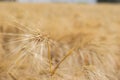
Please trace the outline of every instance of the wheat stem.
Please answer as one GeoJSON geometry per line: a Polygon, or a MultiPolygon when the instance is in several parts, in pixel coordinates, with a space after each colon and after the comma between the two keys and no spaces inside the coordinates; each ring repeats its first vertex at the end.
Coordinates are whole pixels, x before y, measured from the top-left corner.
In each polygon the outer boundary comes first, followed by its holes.
{"type": "Polygon", "coordinates": [[[13,73],[8,73],[10,77],[14,80],[18,80],[11,74],[13,73]]]}
{"type": "Polygon", "coordinates": [[[76,47],[73,48],[67,52],[67,53],[63,58],[57,65],[53,70],[51,74],[51,76],[53,76],[58,68],[66,58],[70,56],[73,52],[75,48],[76,47]]]}
{"type": "MultiPolygon", "coordinates": [[[[50,76],[52,73],[52,60],[50,51],[50,47],[47,41],[48,51],[48,56],[49,62],[50,72],[50,76]]],[[[51,80],[52,80],[52,76],[51,75],[51,80]]]]}

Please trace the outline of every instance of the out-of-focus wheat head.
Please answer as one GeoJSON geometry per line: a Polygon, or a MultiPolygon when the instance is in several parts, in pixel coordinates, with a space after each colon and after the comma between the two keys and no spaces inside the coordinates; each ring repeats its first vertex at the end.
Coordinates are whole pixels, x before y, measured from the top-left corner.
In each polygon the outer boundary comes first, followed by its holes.
{"type": "MultiPolygon", "coordinates": [[[[18,75],[16,71],[18,70],[18,72],[21,71],[19,75],[22,74],[22,75],[24,74],[25,75],[26,74],[30,76],[34,76],[36,75],[37,77],[37,74],[41,75],[46,76],[46,77],[43,78],[47,78],[47,76],[48,75],[50,75],[50,71],[49,68],[50,66],[53,67],[50,65],[49,67],[49,61],[51,60],[51,56],[49,60],[49,56],[54,55],[50,53],[52,52],[50,51],[51,47],[55,47],[56,46],[54,41],[51,38],[50,40],[49,34],[41,32],[39,29],[35,30],[37,29],[31,30],[33,29],[23,29],[22,27],[18,27],[18,31],[19,29],[23,31],[23,34],[13,33],[8,33],[6,32],[0,33],[5,36],[4,40],[8,40],[3,42],[3,46],[4,46],[6,50],[9,50],[6,52],[9,52],[6,57],[9,61],[9,59],[13,61],[11,63],[8,68],[7,73],[12,75],[13,72],[14,75],[18,75]],[[25,72],[21,73],[23,71],[19,70],[21,67],[24,71],[25,72]],[[24,69],[25,67],[25,71],[24,69]]],[[[43,76],[39,76],[41,77],[43,76]]]]}

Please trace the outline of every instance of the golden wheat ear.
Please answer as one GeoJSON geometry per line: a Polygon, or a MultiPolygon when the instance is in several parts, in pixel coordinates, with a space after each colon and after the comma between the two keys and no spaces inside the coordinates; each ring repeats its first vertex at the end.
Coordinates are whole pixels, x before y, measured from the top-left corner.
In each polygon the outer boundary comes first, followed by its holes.
{"type": "MultiPolygon", "coordinates": [[[[42,74],[51,74],[52,66],[52,57],[51,50],[50,50],[52,46],[56,45],[54,41],[51,39],[47,33],[39,32],[41,31],[35,31],[37,32],[33,32],[25,34],[23,33],[24,34],[8,33],[0,33],[3,35],[7,37],[10,36],[8,43],[3,44],[5,45],[9,45],[10,47],[10,48],[7,46],[9,50],[10,53],[5,57],[9,58],[7,59],[12,61],[11,62],[8,69],[7,73],[10,74],[11,77],[15,77],[11,74],[13,73],[14,74],[18,74],[20,70],[25,69],[26,71],[27,72],[23,71],[24,75],[26,72],[26,75],[40,74],[44,75],[42,74]],[[11,48],[14,44],[15,47],[11,48]],[[31,74],[28,73],[32,72],[31,73],[31,74]]],[[[20,74],[22,73],[21,71],[20,74]]]]}

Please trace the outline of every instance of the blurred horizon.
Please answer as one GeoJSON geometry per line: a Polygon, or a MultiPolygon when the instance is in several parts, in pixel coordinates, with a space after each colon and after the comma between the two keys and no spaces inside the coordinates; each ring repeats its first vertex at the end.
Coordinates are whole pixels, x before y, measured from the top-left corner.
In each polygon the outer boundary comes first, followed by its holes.
{"type": "Polygon", "coordinates": [[[47,2],[60,3],[102,3],[100,2],[105,3],[119,3],[120,1],[120,0],[0,0],[2,3],[3,1],[10,2],[47,2]]]}

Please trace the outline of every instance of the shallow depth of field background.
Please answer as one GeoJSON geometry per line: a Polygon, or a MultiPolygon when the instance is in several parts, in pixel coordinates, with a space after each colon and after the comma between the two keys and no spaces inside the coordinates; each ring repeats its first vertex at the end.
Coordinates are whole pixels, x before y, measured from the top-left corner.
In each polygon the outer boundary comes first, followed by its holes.
{"type": "MultiPolygon", "coordinates": [[[[120,0],[0,0],[0,57],[0,80],[120,80],[120,24],[120,3],[119,5],[120,0]],[[4,33],[9,34],[7,33],[17,34],[22,33],[18,28],[34,30],[39,29],[43,32],[48,33],[50,37],[57,45],[50,45],[50,51],[52,58],[52,68],[56,67],[56,66],[66,55],[75,45],[76,49],[72,51],[71,50],[72,54],[67,57],[60,65],[52,76],[52,79],[49,69],[49,61],[46,56],[47,47],[44,47],[44,51],[43,59],[45,59],[41,62],[35,58],[35,59],[31,57],[30,52],[25,52],[29,55],[21,59],[15,64],[13,63],[20,57],[18,56],[22,54],[19,50],[13,53],[17,53],[18,55],[14,55],[10,52],[20,46],[23,51],[28,48],[30,48],[35,44],[31,44],[27,47],[21,46],[25,41],[11,44],[10,43],[20,37],[11,36],[2,34],[4,33]],[[7,73],[9,68],[14,65],[15,65],[10,72],[10,74],[7,73]],[[33,63],[34,59],[38,63],[33,63]],[[24,59],[23,63],[21,61],[24,59]]],[[[33,49],[33,53],[37,53],[37,49],[33,49]]],[[[31,34],[35,34],[32,31],[31,34]]],[[[28,30],[27,32],[30,34],[28,30]]]]}

